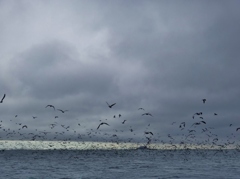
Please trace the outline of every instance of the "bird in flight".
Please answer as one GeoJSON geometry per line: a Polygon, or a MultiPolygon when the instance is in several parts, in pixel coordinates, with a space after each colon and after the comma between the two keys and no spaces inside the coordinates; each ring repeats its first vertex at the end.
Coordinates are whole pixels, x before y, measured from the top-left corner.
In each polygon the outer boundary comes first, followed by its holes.
{"type": "Polygon", "coordinates": [[[117,104],[115,103],[114,103],[110,105],[109,106],[108,102],[106,102],[109,108],[111,108],[115,105],[117,104]]]}
{"type": "Polygon", "coordinates": [[[67,112],[69,110],[65,110],[57,109],[57,110],[62,112],[63,113],[67,112]]]}
{"type": "Polygon", "coordinates": [[[101,128],[99,127],[104,124],[109,126],[109,124],[104,122],[102,122],[102,124],[101,122],[97,128],[97,129],[101,128]]]}
{"type": "Polygon", "coordinates": [[[144,110],[144,108],[138,108],[138,110],[144,110]]]}
{"type": "Polygon", "coordinates": [[[153,135],[153,133],[151,132],[145,132],[145,134],[149,134],[153,135]]]}
{"type": "Polygon", "coordinates": [[[239,126],[236,130],[237,132],[240,128],[240,127],[239,126]]]}
{"type": "Polygon", "coordinates": [[[152,114],[148,113],[144,113],[143,115],[142,113],[142,117],[144,115],[148,115],[153,117],[152,114]]]}
{"type": "Polygon", "coordinates": [[[55,110],[55,107],[52,105],[48,105],[44,108],[51,107],[55,110]]]}
{"type": "Polygon", "coordinates": [[[3,103],[3,101],[6,96],[6,94],[4,94],[0,102],[1,103],[3,103]]]}
{"type": "Polygon", "coordinates": [[[25,126],[22,126],[22,128],[28,128],[27,125],[23,125],[25,126]]]}
{"type": "Polygon", "coordinates": [[[32,116],[34,120],[35,119],[38,118],[36,116],[32,116]]]}
{"type": "Polygon", "coordinates": [[[207,102],[206,101],[206,99],[202,99],[203,103],[207,102]]]}
{"type": "Polygon", "coordinates": [[[123,124],[127,121],[125,120],[121,123],[123,124]]]}

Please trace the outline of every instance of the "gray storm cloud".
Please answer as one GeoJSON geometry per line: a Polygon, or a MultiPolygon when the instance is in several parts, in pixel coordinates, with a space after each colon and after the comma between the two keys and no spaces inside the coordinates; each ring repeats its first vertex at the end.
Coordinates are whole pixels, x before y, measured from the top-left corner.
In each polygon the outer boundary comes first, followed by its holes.
{"type": "MultiPolygon", "coordinates": [[[[101,126],[101,134],[92,137],[104,139],[103,132],[115,133],[117,129],[118,135],[127,138],[144,138],[144,131],[149,130],[163,137],[170,133],[174,136],[181,136],[185,131],[178,128],[181,123],[186,122],[186,129],[196,128],[192,124],[202,119],[192,117],[195,113],[202,111],[204,119],[207,123],[205,127],[215,127],[215,132],[219,134],[235,132],[236,127],[240,126],[238,113],[240,90],[238,80],[240,63],[239,58],[239,20],[238,1],[201,2],[165,1],[158,2],[152,1],[137,1],[125,2],[121,1],[101,3],[97,1],[86,2],[82,1],[53,1],[49,2],[39,1],[34,2],[26,1],[1,1],[0,12],[0,64],[2,68],[0,72],[0,95],[7,94],[5,101],[0,107],[4,128],[19,130],[19,122],[28,124],[31,130],[51,131],[50,125],[57,121],[56,133],[65,130],[65,135],[76,139],[76,133],[80,132],[87,138],[87,132],[94,132],[101,121],[107,120],[111,126],[101,126]],[[49,104],[55,105],[57,108],[70,110],[64,114],[44,107],[49,104]],[[112,103],[118,103],[110,110],[105,101],[112,103]],[[154,116],[141,116],[145,112],[150,112],[154,116]],[[65,128],[60,125],[70,126],[70,132],[65,128]],[[206,104],[202,102],[203,97],[207,99],[206,104]],[[141,107],[145,108],[144,112],[137,109],[141,107]],[[125,125],[121,124],[123,120],[127,120],[125,125]],[[33,121],[32,116],[38,116],[33,121]],[[122,113],[121,119],[117,116],[122,113]],[[214,112],[220,115],[214,116],[214,112]],[[230,122],[233,127],[229,128],[230,122]],[[176,125],[171,124],[176,121],[176,125]],[[14,118],[17,113],[18,117],[14,118]]],[[[6,138],[4,130],[1,138],[6,138]]]]}

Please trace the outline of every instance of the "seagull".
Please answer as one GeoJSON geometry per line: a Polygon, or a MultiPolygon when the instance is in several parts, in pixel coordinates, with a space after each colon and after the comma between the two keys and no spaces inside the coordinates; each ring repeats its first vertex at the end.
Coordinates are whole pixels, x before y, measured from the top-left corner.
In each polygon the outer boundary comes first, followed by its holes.
{"type": "Polygon", "coordinates": [[[214,113],[214,115],[217,115],[217,113],[214,113]]]}
{"type": "Polygon", "coordinates": [[[109,108],[111,108],[117,103],[114,103],[110,105],[106,102],[109,108]]]}
{"type": "Polygon", "coordinates": [[[98,130],[100,126],[104,124],[109,126],[109,124],[104,122],[102,122],[102,124],[101,122],[97,128],[98,130]]]}
{"type": "Polygon", "coordinates": [[[145,132],[145,134],[149,134],[153,135],[153,133],[151,132],[145,132]]]}
{"type": "Polygon", "coordinates": [[[34,120],[35,119],[38,118],[36,116],[32,116],[34,120]]]}
{"type": "Polygon", "coordinates": [[[236,130],[237,132],[240,128],[240,127],[239,126],[236,130]]]}
{"type": "Polygon", "coordinates": [[[23,125],[25,126],[22,126],[22,128],[28,128],[27,125],[23,125]]]}
{"type": "Polygon", "coordinates": [[[148,115],[154,117],[149,113],[144,113],[143,115],[142,113],[142,117],[144,115],[148,115]]]}
{"type": "Polygon", "coordinates": [[[121,116],[121,114],[119,114],[119,119],[121,116]]]}
{"type": "Polygon", "coordinates": [[[0,102],[1,103],[3,103],[3,101],[6,96],[6,94],[4,94],[0,102]]]}
{"type": "Polygon", "coordinates": [[[207,123],[204,121],[199,121],[201,122],[205,124],[207,123]]]}
{"type": "Polygon", "coordinates": [[[57,109],[57,110],[62,112],[63,113],[67,112],[69,110],[65,110],[57,109]]]}
{"type": "Polygon", "coordinates": [[[52,105],[48,105],[44,108],[51,107],[55,110],[55,107],[52,105]]]}
{"type": "Polygon", "coordinates": [[[121,123],[123,124],[127,121],[125,120],[121,123]]]}
{"type": "Polygon", "coordinates": [[[207,102],[206,101],[206,99],[202,99],[203,103],[207,102]]]}

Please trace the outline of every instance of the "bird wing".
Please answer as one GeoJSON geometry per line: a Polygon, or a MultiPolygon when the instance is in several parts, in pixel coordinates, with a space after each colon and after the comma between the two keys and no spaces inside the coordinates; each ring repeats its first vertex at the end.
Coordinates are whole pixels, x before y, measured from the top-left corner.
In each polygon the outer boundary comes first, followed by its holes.
{"type": "Polygon", "coordinates": [[[2,103],[3,101],[6,96],[6,94],[4,94],[1,100],[2,103]]]}

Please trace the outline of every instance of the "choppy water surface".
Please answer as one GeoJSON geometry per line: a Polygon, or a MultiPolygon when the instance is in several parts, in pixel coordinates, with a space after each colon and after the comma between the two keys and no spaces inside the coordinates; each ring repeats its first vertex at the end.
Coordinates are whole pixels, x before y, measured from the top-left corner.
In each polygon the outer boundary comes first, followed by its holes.
{"type": "Polygon", "coordinates": [[[212,150],[178,150],[174,151],[164,150],[76,150],[72,151],[66,150],[47,150],[43,151],[23,150],[6,150],[0,152],[0,178],[17,178],[15,179],[28,178],[92,178],[162,178],[168,179],[177,178],[187,178],[198,179],[206,178],[210,179],[231,178],[235,179],[239,178],[240,172],[239,151],[233,150],[218,151],[212,150]]]}

